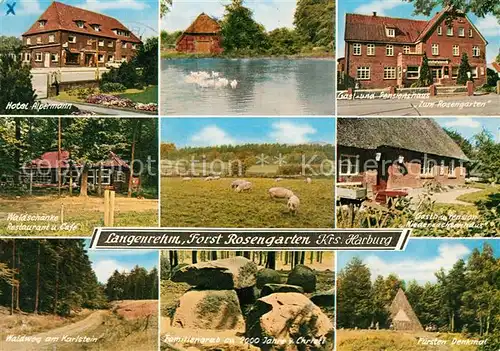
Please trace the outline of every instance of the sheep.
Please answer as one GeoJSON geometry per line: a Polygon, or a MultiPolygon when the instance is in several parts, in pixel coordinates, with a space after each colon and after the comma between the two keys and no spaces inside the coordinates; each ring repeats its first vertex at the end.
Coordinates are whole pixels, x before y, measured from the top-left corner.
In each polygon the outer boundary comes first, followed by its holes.
{"type": "Polygon", "coordinates": [[[237,187],[242,183],[248,182],[246,180],[240,179],[236,179],[238,180],[234,180],[231,184],[231,188],[233,189],[237,187]]]}
{"type": "Polygon", "coordinates": [[[305,181],[307,184],[311,184],[312,183],[312,179],[308,177],[308,178],[305,179],[305,181]]]}
{"type": "Polygon", "coordinates": [[[190,177],[186,177],[182,178],[182,181],[190,181],[193,179],[190,177]]]}
{"type": "Polygon", "coordinates": [[[270,194],[271,199],[278,198],[284,198],[288,199],[294,195],[293,191],[290,190],[282,187],[273,187],[268,190],[269,196],[270,194]]]}
{"type": "Polygon", "coordinates": [[[296,195],[292,195],[289,199],[287,205],[288,208],[290,213],[294,214],[294,215],[298,213],[298,209],[300,204],[300,200],[299,199],[296,195]]]}
{"type": "Polygon", "coordinates": [[[247,181],[246,181],[242,183],[241,183],[236,187],[235,191],[239,193],[242,192],[247,191],[251,191],[252,187],[252,183],[247,181]]]}

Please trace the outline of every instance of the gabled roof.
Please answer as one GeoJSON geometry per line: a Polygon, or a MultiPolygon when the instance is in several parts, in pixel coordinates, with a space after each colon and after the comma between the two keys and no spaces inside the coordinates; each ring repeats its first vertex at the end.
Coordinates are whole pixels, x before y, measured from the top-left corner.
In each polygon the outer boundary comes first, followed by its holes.
{"type": "Polygon", "coordinates": [[[62,150],[60,156],[58,151],[47,152],[43,154],[38,158],[30,162],[27,166],[27,168],[49,169],[54,168],[69,168],[70,154],[68,151],[62,150]]]}
{"type": "Polygon", "coordinates": [[[428,22],[424,20],[414,20],[398,18],[387,17],[375,15],[366,15],[346,13],[345,30],[345,41],[375,41],[399,43],[414,43],[420,35],[426,26],[428,22]],[[386,34],[386,28],[396,28],[395,37],[388,37],[386,34]]]}
{"type": "Polygon", "coordinates": [[[462,160],[469,160],[461,149],[443,129],[438,123],[431,119],[418,117],[420,118],[338,118],[337,135],[337,142],[339,146],[359,148],[364,149],[375,150],[380,147],[389,147],[413,151],[462,160]]]}
{"type": "Polygon", "coordinates": [[[120,167],[124,169],[129,169],[129,165],[122,159],[119,156],[112,152],[110,152],[107,159],[100,163],[103,167],[120,167]]]}
{"type": "Polygon", "coordinates": [[[186,34],[203,33],[207,33],[216,34],[220,32],[221,28],[219,24],[216,20],[204,13],[201,13],[184,32],[186,34]]]}
{"type": "Polygon", "coordinates": [[[24,36],[58,30],[62,30],[102,37],[112,38],[137,43],[141,43],[140,39],[131,32],[129,37],[115,34],[113,30],[131,31],[115,18],[58,2],[53,2],[32,26],[30,29],[23,34],[24,36]],[[100,31],[96,31],[90,26],[93,24],[100,24],[100,31]],[[84,21],[84,28],[79,28],[76,21],[84,21]],[[38,23],[43,20],[47,21],[44,27],[40,27],[38,23]]]}

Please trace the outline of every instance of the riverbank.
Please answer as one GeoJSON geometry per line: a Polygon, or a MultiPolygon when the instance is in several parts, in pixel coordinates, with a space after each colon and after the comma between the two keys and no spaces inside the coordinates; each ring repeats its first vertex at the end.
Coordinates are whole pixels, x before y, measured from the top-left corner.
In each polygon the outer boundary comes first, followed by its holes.
{"type": "Polygon", "coordinates": [[[286,60],[297,59],[314,59],[331,60],[335,60],[334,53],[332,52],[314,52],[302,53],[294,55],[252,55],[230,54],[212,54],[208,53],[204,54],[185,53],[174,51],[161,51],[161,59],[202,59],[207,58],[230,59],[282,59],[286,60]]]}

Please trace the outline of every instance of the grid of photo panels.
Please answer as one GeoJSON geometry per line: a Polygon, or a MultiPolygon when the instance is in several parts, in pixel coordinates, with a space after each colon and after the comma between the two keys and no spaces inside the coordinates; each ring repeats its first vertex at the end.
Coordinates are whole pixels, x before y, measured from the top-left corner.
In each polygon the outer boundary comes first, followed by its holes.
{"type": "Polygon", "coordinates": [[[41,350],[232,351],[500,351],[500,23],[497,2],[331,0],[0,0],[0,351],[41,350]],[[205,231],[232,230],[246,236],[250,230],[287,232],[340,230],[363,237],[364,231],[411,230],[411,236],[403,250],[319,250],[298,246],[290,250],[242,248],[224,250],[202,245],[192,249],[90,249],[95,228],[126,228],[132,232],[147,228],[205,231]]]}

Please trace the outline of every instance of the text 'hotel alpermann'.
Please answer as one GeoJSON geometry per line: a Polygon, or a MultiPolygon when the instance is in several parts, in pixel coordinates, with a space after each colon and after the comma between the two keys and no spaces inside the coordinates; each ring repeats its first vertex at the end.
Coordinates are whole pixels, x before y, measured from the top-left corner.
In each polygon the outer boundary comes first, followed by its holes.
{"type": "Polygon", "coordinates": [[[57,2],[53,2],[28,31],[23,34],[23,43],[22,60],[35,68],[66,67],[73,67],[77,66],[86,67],[104,66],[108,64],[129,61],[135,56],[138,48],[143,42],[115,18],[57,2]]]}
{"type": "Polygon", "coordinates": [[[467,16],[461,12],[453,11],[448,7],[437,13],[430,21],[404,19],[378,16],[375,11],[372,15],[346,14],[345,29],[345,57],[339,60],[340,70],[350,77],[355,79],[362,88],[410,87],[419,77],[424,51],[428,58],[429,66],[436,84],[449,85],[455,85],[463,52],[467,54],[473,79],[479,85],[486,83],[486,57],[485,53],[487,42],[467,16]]]}

